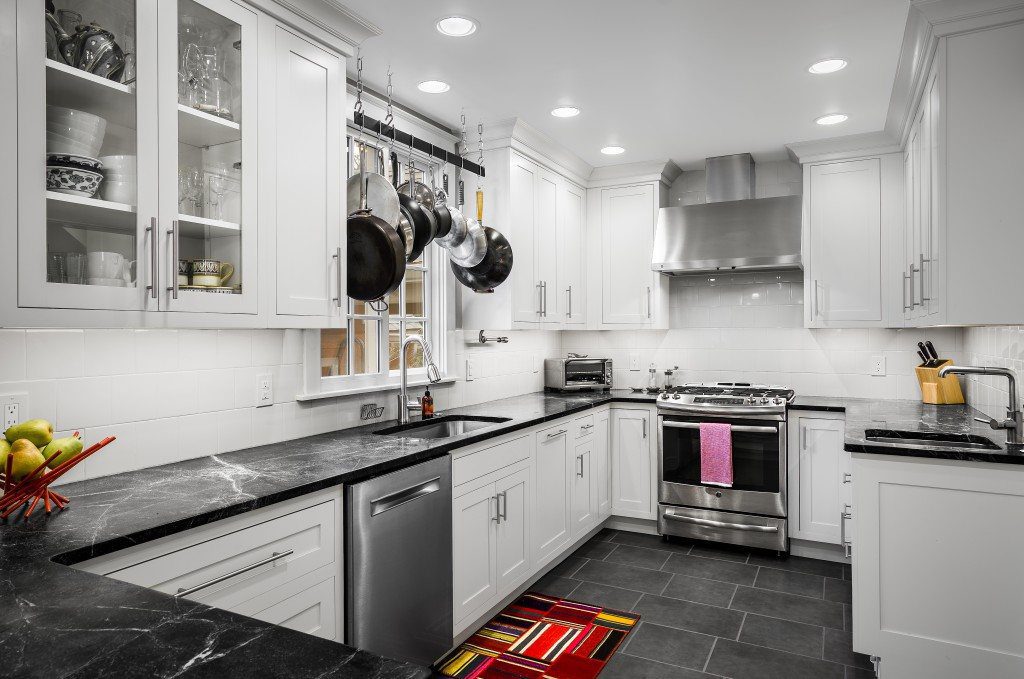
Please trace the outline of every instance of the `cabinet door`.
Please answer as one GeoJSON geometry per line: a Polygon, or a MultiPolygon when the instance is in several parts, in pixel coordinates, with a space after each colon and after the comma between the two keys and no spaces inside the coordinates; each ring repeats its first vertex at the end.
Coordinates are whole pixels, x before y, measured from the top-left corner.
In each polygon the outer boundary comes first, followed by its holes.
{"type": "Polygon", "coordinates": [[[575,446],[574,454],[568,459],[571,489],[570,493],[572,537],[575,538],[585,533],[597,522],[597,483],[595,471],[595,444],[594,437],[590,437],[585,442],[575,446]]]}
{"type": "Polygon", "coordinates": [[[274,177],[273,215],[269,216],[276,225],[273,242],[275,251],[276,313],[280,315],[316,316],[327,317],[342,314],[348,300],[345,293],[346,247],[343,221],[344,177],[341,172],[343,161],[343,70],[340,58],[317,47],[278,26],[276,33],[275,50],[274,95],[270,115],[274,116],[272,160],[267,169],[274,177]]]}
{"type": "Polygon", "coordinates": [[[916,308],[912,300],[915,295],[913,288],[911,266],[910,261],[915,250],[914,238],[916,217],[918,204],[914,198],[914,182],[917,169],[915,165],[915,157],[916,135],[913,128],[903,155],[904,167],[904,218],[901,266],[902,304],[904,321],[911,325],[916,308]]]}
{"type": "Polygon", "coordinates": [[[843,452],[845,424],[842,419],[824,419],[800,417],[796,421],[796,454],[791,457],[789,464],[790,474],[789,487],[797,491],[790,494],[789,514],[791,535],[795,538],[839,544],[842,536],[843,490],[843,472],[848,471],[844,466],[843,452]]]}
{"type": "Polygon", "coordinates": [[[921,283],[924,297],[923,316],[936,322],[935,317],[942,313],[941,296],[941,287],[944,277],[941,256],[940,220],[943,203],[940,181],[942,171],[940,155],[942,139],[941,128],[942,123],[941,116],[940,77],[937,67],[932,74],[926,90],[927,116],[928,123],[926,133],[922,139],[923,147],[922,153],[927,163],[926,187],[928,220],[922,227],[922,255],[919,264],[921,268],[921,283]]]}
{"type": "Polygon", "coordinates": [[[493,598],[497,596],[496,539],[495,524],[497,520],[497,513],[494,483],[489,483],[453,499],[453,615],[455,621],[459,621],[493,598]]]}
{"type": "Polygon", "coordinates": [[[652,456],[650,411],[637,409],[611,409],[612,511],[614,515],[648,519],[656,519],[655,484],[652,456]]]}
{"type": "Polygon", "coordinates": [[[602,190],[601,220],[603,255],[602,286],[602,319],[605,324],[646,324],[652,322],[654,274],[651,269],[655,207],[654,188],[651,184],[607,189],[602,190]]]}
{"type": "Polygon", "coordinates": [[[570,428],[566,425],[545,430],[538,433],[535,451],[535,482],[534,553],[537,566],[541,566],[555,556],[570,539],[569,486],[567,458],[570,450],[568,433],[570,428]]]}
{"type": "Polygon", "coordinates": [[[536,275],[542,287],[542,308],[541,319],[544,324],[559,325],[563,319],[560,312],[562,305],[562,297],[558,289],[559,250],[558,245],[558,177],[548,170],[540,170],[537,179],[537,193],[536,214],[534,223],[536,243],[535,247],[536,267],[536,275]]]}
{"type": "Polygon", "coordinates": [[[539,323],[542,319],[542,297],[543,291],[536,267],[536,243],[537,185],[540,170],[535,164],[512,152],[510,172],[510,220],[515,239],[515,269],[512,277],[513,321],[533,323],[539,323]]]}
{"type": "Polygon", "coordinates": [[[158,241],[163,265],[160,280],[161,308],[173,311],[257,314],[257,111],[257,13],[231,0],[181,0],[159,4],[161,28],[160,41],[160,132],[159,147],[160,215],[158,241]]]}
{"type": "Polygon", "coordinates": [[[559,318],[565,325],[577,325],[584,324],[586,320],[586,300],[584,294],[584,269],[583,265],[587,243],[584,235],[585,213],[585,191],[564,180],[560,182],[558,197],[558,284],[555,294],[561,301],[559,307],[559,318]]]}
{"type": "MultiPolygon", "coordinates": [[[[88,8],[88,20],[95,20],[114,31],[121,46],[135,45],[135,73],[112,81],[69,66],[45,43],[48,34],[40,2],[19,0],[10,13],[16,23],[17,53],[9,55],[12,68],[17,67],[17,87],[5,88],[4,98],[14,98],[17,112],[4,121],[10,134],[5,163],[15,165],[16,180],[4,187],[3,198],[18,218],[2,223],[6,267],[12,268],[4,294],[22,307],[80,309],[157,310],[156,294],[152,227],[158,215],[158,103],[160,90],[174,89],[176,78],[160,81],[156,33],[165,31],[156,3],[128,1],[88,8]],[[57,166],[69,156],[85,157],[104,164],[101,172],[72,172],[57,166]]],[[[5,44],[8,52],[15,49],[14,40],[5,44]]],[[[73,5],[57,3],[67,8],[83,10],[73,5]]]]}
{"type": "Polygon", "coordinates": [[[504,596],[525,580],[532,570],[530,531],[532,493],[529,467],[498,480],[495,487],[500,515],[500,519],[496,524],[497,542],[497,582],[500,596],[504,596]]]}
{"type": "Polygon", "coordinates": [[[284,587],[251,600],[231,610],[268,623],[335,641],[342,641],[342,636],[338,627],[341,589],[338,583],[339,577],[332,576],[292,594],[289,590],[294,588],[284,587]]]}
{"type": "Polygon", "coordinates": [[[610,412],[606,410],[596,415],[594,454],[595,480],[597,500],[597,509],[600,520],[611,514],[611,481],[610,434],[610,412]]]}
{"type": "Polygon", "coordinates": [[[811,317],[826,325],[831,321],[881,322],[882,318],[881,269],[882,264],[881,197],[881,164],[878,158],[815,165],[810,168],[809,231],[811,317]]]}

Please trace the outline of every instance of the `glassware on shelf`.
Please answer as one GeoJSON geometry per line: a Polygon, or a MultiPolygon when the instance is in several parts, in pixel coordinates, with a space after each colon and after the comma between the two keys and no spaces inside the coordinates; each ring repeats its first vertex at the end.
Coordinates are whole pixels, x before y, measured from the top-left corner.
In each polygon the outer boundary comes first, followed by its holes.
{"type": "Polygon", "coordinates": [[[225,220],[223,200],[228,188],[228,181],[226,177],[218,174],[211,174],[208,180],[210,212],[209,217],[216,220],[225,220]]]}
{"type": "Polygon", "coordinates": [[[86,258],[83,253],[71,252],[66,254],[65,259],[66,283],[80,285],[85,283],[85,268],[86,258]]]}
{"type": "Polygon", "coordinates": [[[66,253],[56,253],[50,252],[47,258],[47,282],[54,283],[67,283],[66,258],[66,253]]]}
{"type": "Polygon", "coordinates": [[[122,41],[122,47],[125,54],[125,64],[121,80],[122,84],[131,84],[135,82],[137,76],[136,35],[135,22],[132,20],[127,20],[124,25],[122,41]]]}
{"type": "Polygon", "coordinates": [[[202,173],[194,168],[184,167],[179,169],[179,205],[182,213],[198,216],[202,216],[201,209],[203,202],[203,180],[202,173]]]}

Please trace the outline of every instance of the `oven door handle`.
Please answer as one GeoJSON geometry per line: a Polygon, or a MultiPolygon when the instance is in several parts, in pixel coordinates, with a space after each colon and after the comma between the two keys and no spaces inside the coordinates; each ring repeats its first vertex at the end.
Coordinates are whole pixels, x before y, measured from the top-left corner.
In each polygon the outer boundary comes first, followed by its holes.
{"type": "MultiPolygon", "coordinates": [[[[763,433],[778,434],[779,429],[775,427],[765,426],[737,425],[732,425],[732,430],[736,432],[745,433],[763,433]]],[[[699,423],[663,421],[663,427],[669,428],[688,429],[695,430],[701,428],[699,423]]]]}
{"type": "Polygon", "coordinates": [[[753,525],[719,521],[679,515],[667,510],[662,516],[666,519],[709,527],[768,533],[778,533],[779,527],[774,525],[770,526],[753,525]]]}

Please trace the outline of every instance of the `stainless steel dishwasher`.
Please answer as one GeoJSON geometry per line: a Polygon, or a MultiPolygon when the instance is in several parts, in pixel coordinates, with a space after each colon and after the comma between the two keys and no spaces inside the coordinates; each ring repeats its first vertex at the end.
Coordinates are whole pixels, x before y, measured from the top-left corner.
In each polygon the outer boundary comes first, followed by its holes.
{"type": "Polygon", "coordinates": [[[453,641],[452,601],[452,507],[451,458],[446,456],[361,483],[346,486],[346,641],[351,645],[395,659],[429,665],[450,649],[453,641]]]}

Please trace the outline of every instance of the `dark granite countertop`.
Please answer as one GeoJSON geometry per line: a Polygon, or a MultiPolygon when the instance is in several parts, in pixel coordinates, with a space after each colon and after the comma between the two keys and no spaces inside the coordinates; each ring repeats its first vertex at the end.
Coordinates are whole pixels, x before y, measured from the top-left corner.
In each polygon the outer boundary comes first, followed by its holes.
{"type": "Polygon", "coordinates": [[[68,510],[48,517],[39,511],[29,520],[0,525],[0,677],[214,677],[221,679],[252,676],[399,679],[430,676],[426,668],[391,661],[363,651],[73,568],[68,565],[324,488],[358,481],[448,453],[453,449],[605,404],[622,394],[531,394],[447,412],[508,417],[512,420],[480,433],[444,440],[413,440],[374,435],[386,422],[62,486],[60,491],[73,500],[68,510]]]}
{"type": "MultiPolygon", "coordinates": [[[[46,518],[41,512],[28,521],[0,525],[0,677],[214,677],[221,679],[251,676],[401,679],[430,676],[426,668],[392,661],[369,653],[144,588],[70,568],[71,564],[338,484],[355,482],[446,454],[459,447],[613,402],[654,404],[654,396],[617,389],[610,393],[530,394],[445,412],[508,417],[512,420],[478,433],[445,440],[415,440],[378,436],[371,433],[394,423],[385,422],[62,486],[61,491],[73,499],[69,510],[46,518]]],[[[864,452],[987,461],[1024,463],[1024,457],[1005,452],[877,450],[863,439],[866,428],[975,433],[1002,443],[1004,436],[972,421],[977,412],[966,406],[925,406],[917,402],[801,397],[792,407],[797,410],[823,410],[847,413],[847,449],[864,452]]]]}

